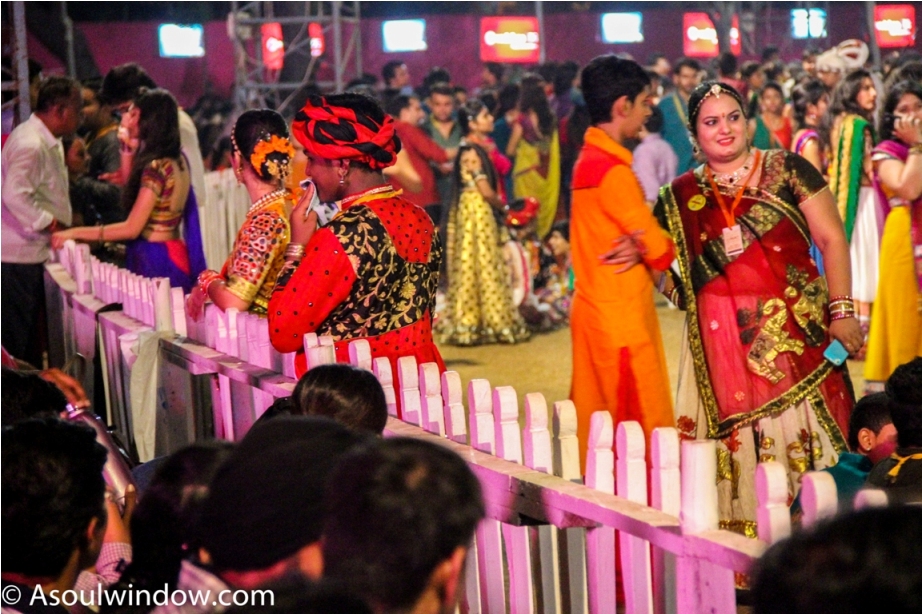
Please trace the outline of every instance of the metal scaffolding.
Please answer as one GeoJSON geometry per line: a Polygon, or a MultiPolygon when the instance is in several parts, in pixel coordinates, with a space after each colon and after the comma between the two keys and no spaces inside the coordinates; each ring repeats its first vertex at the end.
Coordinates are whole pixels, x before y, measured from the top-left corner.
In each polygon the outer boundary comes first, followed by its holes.
{"type": "MultiPolygon", "coordinates": [[[[25,11],[24,2],[20,1],[7,3],[4,9],[10,9],[13,23],[14,37],[10,72],[4,69],[2,77],[2,90],[15,92],[15,96],[11,98],[9,102],[3,105],[4,110],[15,105],[16,111],[17,123],[23,121],[28,118],[31,112],[30,105],[30,86],[28,74],[27,32],[25,20],[25,11]]],[[[3,17],[9,17],[8,13],[3,17]]]]}
{"type": "Polygon", "coordinates": [[[228,32],[234,44],[236,85],[235,102],[238,112],[252,107],[271,107],[283,113],[295,99],[304,86],[312,84],[323,90],[342,91],[347,80],[361,75],[360,2],[233,2],[228,20],[228,32]],[[284,68],[280,71],[269,71],[263,66],[261,25],[275,22],[282,25],[285,43],[284,68]],[[312,56],[308,26],[312,23],[320,24],[328,46],[323,57],[312,56]],[[333,78],[321,80],[314,77],[320,72],[322,57],[331,58],[333,78]]]}

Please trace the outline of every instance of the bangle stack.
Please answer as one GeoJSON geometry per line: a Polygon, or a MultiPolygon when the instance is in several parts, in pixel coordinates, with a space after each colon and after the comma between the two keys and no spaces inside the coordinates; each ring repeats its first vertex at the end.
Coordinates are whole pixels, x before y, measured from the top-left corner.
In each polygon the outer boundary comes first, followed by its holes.
{"type": "Polygon", "coordinates": [[[198,286],[207,298],[209,295],[209,289],[212,284],[222,279],[219,272],[212,270],[206,270],[201,272],[197,279],[198,286]]]}
{"type": "Polygon", "coordinates": [[[909,150],[909,154],[922,154],[922,143],[918,143],[911,146],[910,146],[909,150]]]}
{"type": "Polygon", "coordinates": [[[284,257],[286,261],[292,261],[301,259],[305,253],[305,246],[301,244],[289,243],[285,250],[284,257]]]}
{"type": "Polygon", "coordinates": [[[855,313],[854,301],[852,297],[843,295],[834,297],[830,300],[828,307],[831,321],[855,317],[855,313]]]}

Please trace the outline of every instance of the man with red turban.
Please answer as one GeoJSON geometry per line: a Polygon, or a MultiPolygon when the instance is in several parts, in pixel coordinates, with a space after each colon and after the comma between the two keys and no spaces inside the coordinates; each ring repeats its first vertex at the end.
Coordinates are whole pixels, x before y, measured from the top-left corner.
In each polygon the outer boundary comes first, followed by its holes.
{"type": "Polygon", "coordinates": [[[442,251],[436,229],[425,211],[405,199],[386,182],[381,170],[394,164],[401,144],[395,133],[394,122],[373,99],[357,94],[342,94],[325,97],[312,96],[295,118],[291,131],[305,149],[308,160],[307,176],[312,179],[321,202],[334,203],[338,211],[329,223],[318,228],[318,215],[309,209],[315,190],[308,188],[291,214],[292,237],[284,265],[268,308],[271,344],[280,352],[297,352],[296,369],[299,376],[306,370],[302,338],[308,332],[334,337],[337,361],[348,362],[348,344],[355,339],[367,339],[373,357],[388,356],[394,373],[399,356],[415,355],[418,363],[436,362],[443,371],[445,366],[432,338],[431,327],[442,251]]]}

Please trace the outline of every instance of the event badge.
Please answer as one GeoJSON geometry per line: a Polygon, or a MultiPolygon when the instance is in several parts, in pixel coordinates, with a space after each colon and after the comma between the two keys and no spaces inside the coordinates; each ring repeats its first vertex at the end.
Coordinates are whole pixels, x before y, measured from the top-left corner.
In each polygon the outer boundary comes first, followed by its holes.
{"type": "Polygon", "coordinates": [[[706,197],[700,194],[692,196],[688,202],[688,206],[689,210],[694,211],[698,211],[704,208],[706,201],[706,197]]]}
{"type": "Polygon", "coordinates": [[[728,257],[733,257],[740,255],[744,250],[741,227],[738,223],[734,225],[723,229],[723,239],[725,251],[728,257]]]}

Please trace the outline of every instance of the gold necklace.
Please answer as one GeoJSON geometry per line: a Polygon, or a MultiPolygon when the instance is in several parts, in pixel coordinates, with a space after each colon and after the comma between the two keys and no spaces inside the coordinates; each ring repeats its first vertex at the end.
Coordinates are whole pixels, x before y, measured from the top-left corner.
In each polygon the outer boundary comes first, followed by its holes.
{"type": "Polygon", "coordinates": [[[248,212],[252,212],[287,192],[287,188],[280,188],[266,194],[261,197],[254,202],[249,209],[248,212]]]}
{"type": "Polygon", "coordinates": [[[754,161],[754,151],[751,151],[743,165],[736,170],[730,173],[718,173],[714,172],[712,167],[708,166],[711,171],[716,182],[725,184],[734,185],[743,177],[748,177],[748,173],[752,169],[752,165],[754,161]]]}

